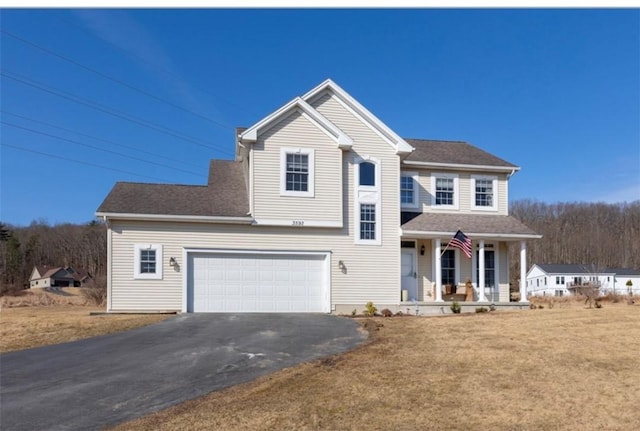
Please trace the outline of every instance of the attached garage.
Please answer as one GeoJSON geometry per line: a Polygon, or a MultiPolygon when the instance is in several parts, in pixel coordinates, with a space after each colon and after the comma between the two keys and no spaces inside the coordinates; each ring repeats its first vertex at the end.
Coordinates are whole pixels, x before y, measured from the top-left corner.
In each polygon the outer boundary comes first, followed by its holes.
{"type": "Polygon", "coordinates": [[[329,258],[327,253],[292,253],[220,252],[187,252],[187,312],[330,312],[329,273],[329,258]]]}

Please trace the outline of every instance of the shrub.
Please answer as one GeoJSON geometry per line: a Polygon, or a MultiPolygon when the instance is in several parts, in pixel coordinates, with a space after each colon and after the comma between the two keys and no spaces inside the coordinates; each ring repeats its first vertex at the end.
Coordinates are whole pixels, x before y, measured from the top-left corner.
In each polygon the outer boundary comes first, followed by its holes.
{"type": "Polygon", "coordinates": [[[97,306],[101,306],[105,304],[107,297],[107,288],[106,277],[97,277],[94,282],[92,287],[82,288],[81,291],[82,296],[87,302],[97,306]]]}
{"type": "Polygon", "coordinates": [[[457,314],[461,313],[461,308],[460,304],[456,301],[454,301],[451,305],[450,307],[451,311],[455,314],[457,314]]]}
{"type": "Polygon", "coordinates": [[[393,314],[390,310],[385,308],[385,309],[382,310],[381,313],[383,317],[389,317],[393,316],[393,314]]]}
{"type": "Polygon", "coordinates": [[[489,311],[486,307],[477,307],[475,310],[476,313],[485,313],[489,311]]]}
{"type": "Polygon", "coordinates": [[[374,306],[373,302],[370,301],[365,305],[366,309],[364,312],[365,315],[370,317],[375,316],[375,315],[377,311],[377,307],[374,306]]]}

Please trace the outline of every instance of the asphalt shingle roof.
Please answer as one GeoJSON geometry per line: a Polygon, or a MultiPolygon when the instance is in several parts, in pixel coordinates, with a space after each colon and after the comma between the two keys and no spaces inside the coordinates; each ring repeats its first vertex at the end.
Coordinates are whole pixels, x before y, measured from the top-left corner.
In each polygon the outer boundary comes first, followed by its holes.
{"type": "Polygon", "coordinates": [[[468,235],[479,234],[516,235],[537,236],[537,233],[512,216],[500,215],[468,214],[442,213],[422,213],[402,225],[403,231],[410,231],[429,232],[447,234],[453,235],[458,229],[468,235]]]}
{"type": "Polygon", "coordinates": [[[624,268],[610,268],[602,269],[593,264],[537,264],[542,270],[549,274],[585,274],[589,275],[594,274],[615,274],[621,276],[636,276],[640,275],[640,270],[624,268]]]}
{"type": "Polygon", "coordinates": [[[244,217],[249,212],[248,198],[241,163],[233,161],[219,160],[211,160],[209,170],[208,185],[186,185],[118,182],[111,191],[96,211],[106,213],[133,214],[153,214],[176,215],[244,217]]]}
{"type": "Polygon", "coordinates": [[[508,162],[466,142],[416,139],[406,139],[404,140],[416,149],[406,157],[405,161],[451,164],[506,167],[511,168],[518,168],[518,166],[508,162]]]}

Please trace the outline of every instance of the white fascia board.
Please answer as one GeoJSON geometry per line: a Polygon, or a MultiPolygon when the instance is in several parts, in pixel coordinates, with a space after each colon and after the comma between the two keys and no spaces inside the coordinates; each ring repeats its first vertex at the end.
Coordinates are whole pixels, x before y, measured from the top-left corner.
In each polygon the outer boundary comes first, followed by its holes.
{"type": "MultiPolygon", "coordinates": [[[[506,241],[511,240],[534,239],[539,239],[543,237],[542,235],[520,234],[509,234],[487,233],[481,233],[465,232],[465,235],[472,239],[502,239],[506,241]]],[[[402,230],[402,237],[432,238],[453,237],[457,231],[446,232],[424,231],[410,231],[402,230]]]]}
{"type": "Polygon", "coordinates": [[[112,213],[100,212],[96,212],[96,217],[101,217],[106,220],[110,219],[131,220],[156,221],[189,222],[214,223],[241,224],[253,224],[253,217],[249,216],[245,217],[204,216],[188,215],[175,215],[153,214],[112,213]]]}
{"type": "Polygon", "coordinates": [[[331,90],[338,98],[361,116],[373,127],[390,140],[397,154],[408,154],[415,150],[414,148],[387,126],[379,119],[344,90],[329,78],[301,97],[306,101],[311,99],[323,91],[327,89],[331,90]]]}
{"type": "Polygon", "coordinates": [[[288,114],[294,109],[299,109],[318,127],[326,133],[337,143],[339,148],[347,150],[351,148],[353,144],[353,140],[300,97],[297,97],[260,121],[245,131],[240,136],[240,141],[245,141],[256,142],[259,131],[265,130],[288,114]]]}
{"type": "Polygon", "coordinates": [[[430,168],[449,169],[454,170],[477,171],[511,172],[511,174],[522,169],[519,167],[498,166],[484,165],[478,165],[456,164],[447,163],[425,162],[411,161],[403,160],[401,164],[410,166],[430,168]]]}

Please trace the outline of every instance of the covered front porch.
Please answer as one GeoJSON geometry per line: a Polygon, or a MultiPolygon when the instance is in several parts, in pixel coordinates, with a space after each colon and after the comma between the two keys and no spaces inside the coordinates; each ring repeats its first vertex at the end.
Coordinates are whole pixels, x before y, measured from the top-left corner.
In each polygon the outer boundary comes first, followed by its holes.
{"type": "Polygon", "coordinates": [[[402,225],[401,248],[401,306],[418,307],[434,306],[439,308],[455,301],[464,306],[487,306],[493,304],[500,307],[517,305],[511,301],[508,247],[515,242],[519,245],[519,303],[526,303],[527,240],[541,237],[510,216],[488,215],[433,214],[423,213],[412,218],[402,225]],[[471,240],[471,257],[449,243],[458,229],[471,240]]]}

